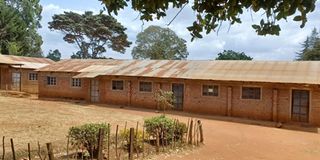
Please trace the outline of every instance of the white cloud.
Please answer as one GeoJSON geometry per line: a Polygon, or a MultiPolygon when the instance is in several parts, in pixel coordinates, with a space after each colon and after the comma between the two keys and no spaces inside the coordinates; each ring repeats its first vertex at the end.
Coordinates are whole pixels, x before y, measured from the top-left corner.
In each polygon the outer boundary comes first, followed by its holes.
{"type": "MultiPolygon", "coordinates": [[[[307,25],[302,29],[299,28],[299,22],[293,22],[291,16],[286,23],[286,21],[281,21],[281,26],[282,30],[279,36],[258,36],[250,26],[260,20],[261,16],[255,16],[251,17],[250,13],[246,13],[241,16],[243,23],[231,26],[229,33],[228,30],[229,27],[228,23],[224,23],[218,34],[215,32],[205,35],[203,39],[197,39],[192,42],[190,41],[191,37],[186,28],[194,21],[195,15],[189,4],[172,23],[169,27],[167,25],[178,11],[177,9],[173,9],[169,10],[167,16],[160,20],[156,20],[152,22],[144,22],[143,29],[151,25],[158,25],[164,27],[168,27],[176,32],[177,35],[187,40],[187,45],[189,53],[189,59],[214,59],[218,53],[224,50],[233,50],[243,52],[253,57],[257,60],[291,60],[295,58],[295,52],[300,50],[300,44],[311,31],[313,27],[319,27],[320,21],[318,17],[320,13],[320,3],[318,2],[314,13],[309,14],[307,25]]],[[[48,4],[43,4],[43,19],[41,23],[44,26],[39,31],[43,38],[44,42],[43,47],[44,53],[47,53],[49,49],[59,49],[63,54],[63,58],[69,58],[72,53],[77,51],[77,48],[73,45],[67,43],[62,39],[63,35],[56,31],[49,31],[47,23],[52,20],[52,15],[66,11],[73,11],[79,13],[83,13],[84,9],[93,11],[97,13],[103,7],[98,0],[90,1],[90,5],[87,7],[82,5],[89,2],[83,0],[78,2],[77,0],[70,0],[70,2],[54,1],[48,4]],[[64,3],[72,3],[72,8],[68,7],[63,7],[64,3]]],[[[120,12],[119,15],[114,17],[127,28],[128,39],[133,42],[132,46],[128,48],[125,54],[121,54],[108,50],[105,55],[115,58],[127,59],[131,59],[131,53],[137,34],[142,30],[142,22],[137,19],[138,13],[131,10],[131,8],[126,8],[120,12]]]]}

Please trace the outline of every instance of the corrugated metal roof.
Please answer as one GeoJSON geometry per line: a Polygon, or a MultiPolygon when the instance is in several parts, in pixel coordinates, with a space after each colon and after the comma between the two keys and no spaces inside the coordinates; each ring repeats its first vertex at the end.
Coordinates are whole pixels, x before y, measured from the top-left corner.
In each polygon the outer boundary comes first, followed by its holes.
{"type": "Polygon", "coordinates": [[[40,71],[75,72],[81,73],[75,77],[82,78],[92,78],[101,75],[130,76],[150,77],[169,78],[197,79],[204,80],[242,81],[259,82],[291,83],[312,84],[320,84],[320,61],[208,61],[204,61],[190,60],[186,61],[170,60],[65,60],[40,69],[40,71]]]}
{"type": "Polygon", "coordinates": [[[42,58],[26,57],[20,56],[4,55],[0,55],[0,64],[6,64],[10,65],[15,68],[35,69],[39,69],[40,68],[48,65],[53,63],[55,62],[47,58],[42,58]]]}

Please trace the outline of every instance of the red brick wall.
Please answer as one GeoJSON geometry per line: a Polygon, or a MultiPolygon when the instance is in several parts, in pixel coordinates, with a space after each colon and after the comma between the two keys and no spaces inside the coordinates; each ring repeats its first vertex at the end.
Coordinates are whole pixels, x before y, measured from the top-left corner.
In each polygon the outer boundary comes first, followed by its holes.
{"type": "MultiPolygon", "coordinates": [[[[292,88],[305,89],[309,89],[311,94],[310,119],[309,117],[310,123],[320,125],[320,89],[316,86],[310,86],[283,84],[261,83],[230,82],[216,81],[187,80],[177,79],[170,79],[148,78],[104,76],[104,77],[95,78],[99,80],[100,102],[109,104],[124,105],[155,109],[157,108],[157,104],[154,98],[154,94],[161,86],[163,90],[171,90],[171,83],[181,83],[185,84],[184,103],[183,111],[196,113],[218,115],[228,115],[228,111],[227,107],[228,103],[228,87],[232,87],[232,94],[230,115],[232,116],[263,120],[273,120],[275,116],[276,119],[282,122],[286,122],[290,121],[291,115],[291,92],[292,88]],[[254,86],[261,87],[262,98],[259,100],[250,100],[241,98],[241,86],[254,86]],[[219,95],[218,97],[202,95],[202,84],[210,84],[219,85],[219,95]],[[153,86],[153,93],[139,92],[139,81],[151,81],[153,86]],[[112,90],[112,80],[124,80],[124,90],[120,91],[116,91],[112,90]],[[277,92],[276,103],[273,102],[273,93],[276,88],[277,92]],[[273,108],[274,103],[277,105],[273,108]],[[276,108],[276,112],[272,111],[276,108]]],[[[70,78],[75,74],[62,74],[56,73],[58,86],[44,86],[45,78],[49,73],[42,73],[39,77],[40,86],[39,93],[40,97],[57,97],[82,98],[90,101],[90,83],[89,79],[82,82],[83,86],[81,89],[75,89],[70,87],[70,78]]]]}
{"type": "Polygon", "coordinates": [[[84,99],[89,100],[88,96],[90,92],[89,91],[90,84],[88,79],[82,79],[81,82],[81,87],[72,87],[71,84],[71,78],[77,74],[71,73],[52,73],[42,72],[38,74],[39,88],[39,97],[56,98],[61,98],[80,99],[84,99]],[[55,86],[47,85],[47,76],[52,76],[56,77],[57,83],[55,86]]]}

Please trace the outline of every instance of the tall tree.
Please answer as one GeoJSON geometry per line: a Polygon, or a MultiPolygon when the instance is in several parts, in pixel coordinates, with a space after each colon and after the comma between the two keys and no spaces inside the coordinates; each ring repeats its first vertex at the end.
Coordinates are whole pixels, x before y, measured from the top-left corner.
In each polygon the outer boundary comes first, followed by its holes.
{"type": "Polygon", "coordinates": [[[259,24],[252,25],[253,29],[255,29],[258,35],[265,35],[269,34],[278,36],[281,29],[279,23],[280,20],[287,20],[288,17],[294,15],[293,21],[301,22],[300,26],[302,29],[307,21],[307,14],[314,11],[316,2],[316,0],[287,0],[283,1],[277,0],[195,0],[191,1],[187,0],[159,0],[155,1],[137,0],[131,0],[131,5],[128,4],[130,0],[98,0],[103,2],[109,14],[113,13],[117,15],[119,10],[123,9],[128,6],[132,6],[132,9],[139,12],[141,20],[152,21],[154,18],[159,19],[166,16],[166,12],[171,8],[177,8],[181,10],[188,4],[190,4],[195,13],[195,20],[192,25],[187,29],[190,31],[193,38],[202,38],[202,32],[209,33],[213,30],[217,31],[222,22],[228,21],[231,25],[242,22],[240,16],[245,11],[250,10],[254,15],[254,13],[260,16],[262,11],[264,13],[259,24]]]}
{"type": "Polygon", "coordinates": [[[253,58],[249,56],[248,56],[243,52],[236,52],[232,50],[224,50],[223,52],[219,53],[218,54],[218,58],[217,56],[216,60],[252,60],[253,58]]]}
{"type": "Polygon", "coordinates": [[[309,59],[307,58],[312,56],[305,56],[305,55],[308,51],[308,54],[315,52],[317,52],[316,48],[315,50],[316,44],[317,46],[320,41],[319,33],[316,28],[314,28],[309,36],[307,36],[306,40],[301,44],[302,46],[302,50],[299,52],[297,52],[297,56],[296,60],[311,60],[313,59],[309,59]],[[313,51],[314,50],[316,51],[313,51]],[[309,52],[310,51],[312,52],[309,52]]]}
{"type": "Polygon", "coordinates": [[[61,54],[59,50],[57,49],[56,49],[52,51],[51,49],[46,57],[47,58],[48,58],[54,61],[60,61],[61,58],[61,54]]]}
{"type": "Polygon", "coordinates": [[[17,50],[17,55],[30,56],[41,57],[42,55],[41,46],[43,42],[41,36],[37,33],[37,29],[41,27],[40,23],[41,17],[42,7],[39,3],[40,0],[5,0],[0,2],[2,7],[5,7],[10,10],[15,10],[10,14],[14,13],[15,17],[19,17],[19,21],[17,24],[17,18],[11,17],[4,15],[6,14],[2,9],[0,12],[0,17],[6,17],[7,19],[3,19],[0,21],[7,21],[7,26],[4,22],[2,25],[2,29],[8,34],[14,35],[14,37],[21,37],[19,38],[13,38],[11,37],[7,39],[1,39],[2,42],[7,42],[7,46],[2,45],[2,54],[10,54],[9,43],[10,41],[12,47],[19,50],[17,50]],[[21,30],[25,30],[25,32],[13,32],[12,34],[8,24],[14,25],[13,27],[18,28],[21,30]]]}
{"type": "Polygon", "coordinates": [[[63,39],[68,43],[74,44],[80,49],[72,58],[98,58],[103,57],[103,53],[107,51],[106,47],[110,48],[117,52],[124,53],[126,49],[125,48],[130,46],[131,42],[127,41],[127,36],[125,33],[126,28],[123,27],[117,20],[110,16],[105,15],[102,13],[98,14],[94,14],[90,11],[86,11],[84,14],[80,14],[72,12],[64,12],[64,14],[58,14],[53,16],[53,21],[48,23],[50,29],[58,30],[65,34],[63,39]]]}
{"type": "Polygon", "coordinates": [[[307,50],[302,56],[300,60],[315,61],[320,61],[320,41],[317,41],[315,45],[314,44],[314,48],[307,50]]]}
{"type": "Polygon", "coordinates": [[[136,45],[133,49],[132,51],[132,55],[134,59],[173,59],[177,60],[186,59],[189,53],[187,51],[186,41],[183,39],[178,37],[175,32],[168,28],[162,28],[158,26],[150,26],[147,28],[142,32],[137,35],[136,45]]]}

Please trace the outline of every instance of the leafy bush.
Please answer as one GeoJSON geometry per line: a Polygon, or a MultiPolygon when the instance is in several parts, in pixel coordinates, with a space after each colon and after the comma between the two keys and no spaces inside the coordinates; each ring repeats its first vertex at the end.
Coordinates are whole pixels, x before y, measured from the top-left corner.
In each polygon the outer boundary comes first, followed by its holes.
{"type": "Polygon", "coordinates": [[[105,130],[105,135],[104,139],[105,141],[107,140],[107,136],[110,132],[110,129],[107,124],[103,123],[100,124],[96,123],[91,123],[89,124],[83,124],[85,125],[71,127],[69,130],[68,136],[70,137],[70,141],[72,145],[80,147],[84,147],[91,153],[93,150],[94,156],[97,152],[98,140],[99,132],[100,127],[101,129],[104,128],[105,130]]]}
{"type": "MultiPolygon", "coordinates": [[[[134,151],[141,152],[143,151],[143,146],[142,148],[144,141],[143,133],[140,129],[137,134],[135,129],[134,137],[135,136],[134,140],[135,140],[133,145],[134,147],[134,151]]],[[[128,149],[129,145],[130,135],[130,130],[128,129],[124,130],[121,130],[120,133],[120,138],[125,141],[125,145],[124,143],[126,149],[128,149]]],[[[144,136],[147,137],[148,135],[147,136],[146,132],[144,136]]]]}
{"type": "Polygon", "coordinates": [[[157,134],[159,134],[161,140],[172,140],[172,139],[174,135],[176,140],[183,138],[183,135],[187,132],[187,128],[185,123],[180,122],[176,122],[172,119],[168,118],[163,115],[155,117],[154,117],[145,120],[144,125],[148,134],[154,138],[156,138],[157,134]],[[161,135],[163,134],[163,139],[161,139],[161,135]]]}

